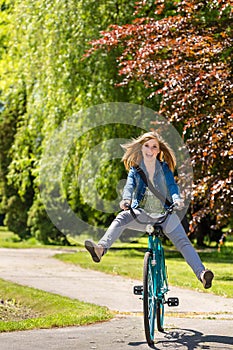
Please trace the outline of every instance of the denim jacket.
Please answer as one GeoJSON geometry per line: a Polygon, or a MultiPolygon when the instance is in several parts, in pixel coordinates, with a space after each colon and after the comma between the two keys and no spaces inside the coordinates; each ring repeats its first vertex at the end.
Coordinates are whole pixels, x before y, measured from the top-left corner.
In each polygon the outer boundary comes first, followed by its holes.
{"type": "MultiPolygon", "coordinates": [[[[161,162],[158,160],[156,160],[156,164],[153,182],[154,187],[162,194],[164,198],[166,198],[171,202],[175,200],[180,198],[179,187],[175,181],[174,176],[172,172],[169,168],[166,162],[161,162]]],[[[142,200],[143,200],[146,190],[146,185],[137,171],[135,167],[131,167],[129,171],[126,184],[123,190],[122,198],[132,201],[131,206],[134,208],[139,207],[142,200]]],[[[143,170],[147,177],[149,177],[144,162],[142,161],[139,167],[143,170]]]]}

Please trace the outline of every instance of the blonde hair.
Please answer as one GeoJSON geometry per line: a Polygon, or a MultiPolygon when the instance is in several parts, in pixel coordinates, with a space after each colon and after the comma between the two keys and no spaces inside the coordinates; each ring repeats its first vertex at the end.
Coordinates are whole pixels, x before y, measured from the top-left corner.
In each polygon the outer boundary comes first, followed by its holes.
{"type": "Polygon", "coordinates": [[[145,133],[137,138],[128,143],[121,145],[125,152],[122,158],[122,160],[124,163],[126,170],[129,170],[131,166],[138,166],[142,159],[142,154],[141,149],[143,144],[149,140],[154,139],[158,141],[160,149],[160,151],[157,157],[160,161],[165,161],[172,172],[174,172],[176,164],[176,160],[174,152],[164,139],[158,134],[154,131],[145,133]]]}

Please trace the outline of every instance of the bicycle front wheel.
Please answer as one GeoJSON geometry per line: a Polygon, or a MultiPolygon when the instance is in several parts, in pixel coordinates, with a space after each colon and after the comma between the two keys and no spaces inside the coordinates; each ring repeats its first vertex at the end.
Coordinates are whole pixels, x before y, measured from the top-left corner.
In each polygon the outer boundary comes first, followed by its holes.
{"type": "Polygon", "coordinates": [[[151,260],[151,256],[150,252],[146,252],[144,259],[143,282],[143,304],[144,324],[145,334],[148,345],[153,345],[154,341],[154,332],[156,313],[156,301],[154,297],[153,277],[152,272],[151,260]]]}
{"type": "Polygon", "coordinates": [[[157,327],[158,331],[163,332],[164,330],[163,326],[164,322],[164,305],[163,301],[159,300],[157,302],[156,313],[157,323],[157,327]]]}
{"type": "Polygon", "coordinates": [[[156,288],[157,288],[156,292],[157,298],[157,302],[156,306],[157,306],[156,310],[157,326],[158,331],[163,332],[164,330],[164,304],[165,300],[164,299],[164,295],[168,290],[165,262],[163,248],[162,250],[160,246],[159,252],[160,250],[160,255],[158,272],[156,282],[156,288]]]}

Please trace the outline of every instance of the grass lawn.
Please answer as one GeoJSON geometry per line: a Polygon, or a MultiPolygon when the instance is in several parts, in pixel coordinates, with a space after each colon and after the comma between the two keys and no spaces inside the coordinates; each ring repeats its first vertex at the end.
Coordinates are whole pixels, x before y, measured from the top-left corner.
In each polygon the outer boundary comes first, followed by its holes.
{"type": "Polygon", "coordinates": [[[106,308],[87,303],[82,302],[32,288],[26,287],[0,279],[0,332],[22,330],[26,330],[38,328],[46,328],[72,326],[78,326],[108,320],[113,317],[113,314],[106,308]]]}
{"type": "MultiPolygon", "coordinates": [[[[13,248],[17,249],[36,248],[43,248],[56,249],[61,248],[61,246],[51,245],[45,245],[38,241],[33,237],[27,240],[20,240],[18,236],[15,234],[9,231],[6,227],[1,227],[0,225],[0,247],[3,248],[13,248]]],[[[72,247],[67,247],[66,245],[65,249],[72,249],[72,247]]],[[[76,244],[77,247],[80,244],[76,244]]]]}

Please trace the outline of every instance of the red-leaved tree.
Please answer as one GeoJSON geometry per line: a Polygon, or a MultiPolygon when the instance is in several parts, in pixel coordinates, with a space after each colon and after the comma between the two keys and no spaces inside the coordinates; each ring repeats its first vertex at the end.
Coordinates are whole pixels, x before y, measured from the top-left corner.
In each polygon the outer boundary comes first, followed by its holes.
{"type": "Polygon", "coordinates": [[[233,154],[232,141],[233,118],[232,109],[233,103],[232,64],[233,60],[232,37],[232,13],[231,0],[207,1],[155,1],[153,2],[144,0],[136,3],[135,18],[132,23],[120,26],[114,24],[106,31],[101,32],[101,37],[93,41],[92,46],[87,55],[96,50],[110,50],[117,47],[122,50],[117,62],[122,80],[121,85],[127,85],[133,81],[142,81],[148,90],[148,97],[152,99],[158,94],[161,98],[160,108],[159,112],[175,124],[180,123],[183,129],[183,136],[190,152],[195,175],[191,208],[192,214],[192,229],[205,217],[210,216],[217,227],[228,223],[232,213],[232,158],[233,154]]]}

